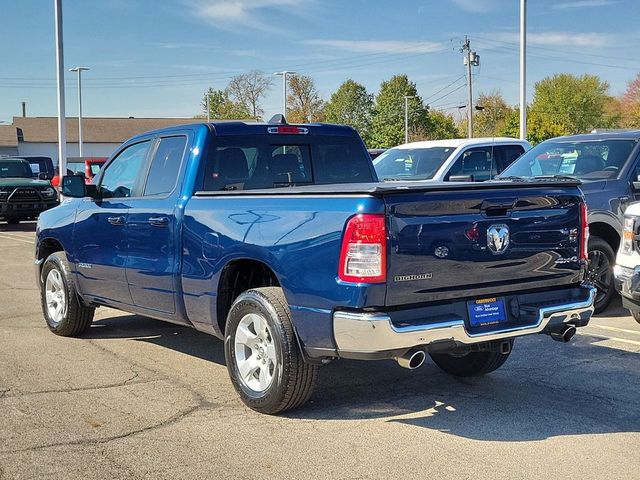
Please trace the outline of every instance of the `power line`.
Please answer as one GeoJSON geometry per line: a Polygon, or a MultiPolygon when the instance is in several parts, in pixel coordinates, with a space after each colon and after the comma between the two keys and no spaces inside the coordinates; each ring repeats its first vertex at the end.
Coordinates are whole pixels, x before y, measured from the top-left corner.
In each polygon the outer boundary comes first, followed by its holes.
{"type": "Polygon", "coordinates": [[[464,74],[457,78],[452,82],[447,85],[424,99],[425,102],[431,98],[437,95],[441,92],[445,90],[456,83],[460,80],[465,78],[464,74]]]}
{"type": "Polygon", "coordinates": [[[432,103],[435,103],[449,96],[463,88],[467,87],[466,83],[459,86],[453,90],[442,96],[433,101],[432,103]]]}

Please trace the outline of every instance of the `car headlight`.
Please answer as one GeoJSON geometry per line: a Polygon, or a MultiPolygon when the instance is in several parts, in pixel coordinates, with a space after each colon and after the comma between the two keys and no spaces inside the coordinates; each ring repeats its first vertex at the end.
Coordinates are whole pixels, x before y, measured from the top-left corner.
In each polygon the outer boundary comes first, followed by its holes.
{"type": "Polygon", "coordinates": [[[633,250],[634,242],[636,239],[636,235],[635,231],[636,227],[636,217],[625,216],[623,224],[623,235],[621,249],[622,254],[629,254],[633,250]]]}
{"type": "Polygon", "coordinates": [[[40,192],[42,196],[46,198],[50,198],[54,197],[56,193],[54,189],[52,187],[47,187],[40,192]]]}

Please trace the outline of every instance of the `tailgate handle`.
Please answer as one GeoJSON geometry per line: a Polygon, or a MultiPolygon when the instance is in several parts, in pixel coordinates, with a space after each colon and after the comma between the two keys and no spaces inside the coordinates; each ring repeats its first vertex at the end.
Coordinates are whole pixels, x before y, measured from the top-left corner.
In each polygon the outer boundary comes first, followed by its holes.
{"type": "Polygon", "coordinates": [[[484,200],[481,205],[480,208],[481,211],[487,212],[487,214],[498,214],[498,211],[505,212],[515,207],[517,199],[502,199],[498,200],[484,200]]]}

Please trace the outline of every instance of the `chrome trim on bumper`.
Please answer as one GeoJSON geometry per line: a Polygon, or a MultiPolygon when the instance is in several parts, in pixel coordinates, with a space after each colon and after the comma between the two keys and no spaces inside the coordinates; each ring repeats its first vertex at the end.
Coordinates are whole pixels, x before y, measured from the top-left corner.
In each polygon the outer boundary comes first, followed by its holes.
{"type": "Polygon", "coordinates": [[[390,317],[383,313],[360,313],[336,311],[333,318],[335,340],[339,353],[373,353],[391,350],[398,350],[444,342],[449,342],[465,345],[486,342],[542,332],[548,327],[579,320],[585,320],[591,317],[594,309],[593,305],[597,289],[590,287],[585,287],[588,291],[588,298],[583,301],[537,308],[537,320],[529,325],[485,333],[473,334],[467,332],[464,320],[458,318],[441,322],[401,327],[393,325],[390,317]]]}

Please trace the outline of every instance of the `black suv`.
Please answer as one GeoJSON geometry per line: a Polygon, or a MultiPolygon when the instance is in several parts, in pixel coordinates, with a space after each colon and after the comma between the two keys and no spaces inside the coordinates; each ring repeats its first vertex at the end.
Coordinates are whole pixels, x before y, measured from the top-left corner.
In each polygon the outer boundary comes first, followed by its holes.
{"type": "Polygon", "coordinates": [[[582,182],[581,188],[585,196],[589,211],[588,219],[590,228],[589,251],[590,266],[588,276],[598,290],[595,304],[596,312],[600,312],[607,307],[615,293],[613,271],[616,252],[620,243],[624,211],[629,203],[640,200],[640,130],[619,130],[615,131],[595,131],[591,133],[553,138],[539,144],[523,155],[501,174],[501,178],[510,177],[566,177],[579,178],[582,182]]]}
{"type": "Polygon", "coordinates": [[[48,180],[33,179],[33,172],[28,161],[20,158],[0,158],[0,219],[4,219],[8,224],[17,224],[22,220],[37,218],[41,212],[58,205],[57,193],[48,180]]]}

